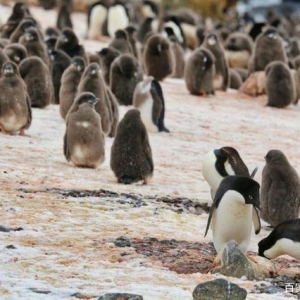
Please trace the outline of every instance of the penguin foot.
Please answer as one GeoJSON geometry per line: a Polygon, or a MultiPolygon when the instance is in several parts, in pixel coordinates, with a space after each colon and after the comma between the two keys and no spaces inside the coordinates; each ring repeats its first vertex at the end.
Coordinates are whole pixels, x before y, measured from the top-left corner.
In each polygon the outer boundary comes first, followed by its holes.
{"type": "Polygon", "coordinates": [[[144,178],[143,181],[143,185],[147,185],[148,183],[148,178],[144,178]]]}
{"type": "Polygon", "coordinates": [[[25,134],[25,129],[21,129],[19,134],[20,136],[24,136],[31,137],[29,135],[25,134]]]}
{"type": "Polygon", "coordinates": [[[133,182],[133,179],[129,177],[126,176],[122,177],[120,180],[119,178],[119,182],[125,184],[125,185],[130,184],[133,182]]]}
{"type": "Polygon", "coordinates": [[[0,125],[0,131],[4,134],[9,134],[9,132],[7,132],[5,128],[3,127],[5,126],[0,125]]]}

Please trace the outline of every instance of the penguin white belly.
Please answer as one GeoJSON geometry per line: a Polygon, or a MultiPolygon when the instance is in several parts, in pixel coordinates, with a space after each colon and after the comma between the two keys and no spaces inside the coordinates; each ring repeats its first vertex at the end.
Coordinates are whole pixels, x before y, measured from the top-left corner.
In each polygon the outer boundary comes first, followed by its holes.
{"type": "Polygon", "coordinates": [[[140,111],[142,120],[148,132],[158,132],[158,127],[154,125],[152,119],[152,115],[153,101],[152,97],[150,97],[138,108],[140,111]]]}
{"type": "Polygon", "coordinates": [[[101,5],[99,5],[93,8],[90,18],[90,26],[88,32],[88,38],[91,39],[96,39],[100,36],[102,35],[102,25],[104,22],[106,18],[107,13],[107,9],[103,6],[101,5]]]}
{"type": "Polygon", "coordinates": [[[125,29],[129,24],[129,20],[124,7],[123,5],[117,5],[110,7],[110,8],[108,12],[108,32],[111,38],[112,36],[112,39],[115,35],[115,31],[119,30],[120,29],[125,29]]]}
{"type": "Polygon", "coordinates": [[[242,195],[235,191],[229,190],[224,195],[219,204],[218,208],[215,209],[213,213],[212,224],[213,237],[213,241],[216,251],[219,253],[226,244],[231,240],[235,240],[239,245],[241,251],[246,252],[249,244],[251,235],[252,227],[252,211],[253,207],[249,204],[245,204],[245,201],[242,195]]]}
{"type": "Polygon", "coordinates": [[[27,119],[25,116],[21,117],[14,114],[9,114],[11,115],[4,116],[0,118],[0,125],[1,123],[4,127],[6,131],[10,132],[14,132],[19,130],[26,125],[27,121],[27,119]]]}
{"type": "Polygon", "coordinates": [[[272,259],[277,257],[281,255],[288,255],[300,261],[300,242],[294,242],[293,240],[285,238],[284,238],[277,240],[275,244],[269,249],[264,251],[264,255],[268,258],[272,259]]]}

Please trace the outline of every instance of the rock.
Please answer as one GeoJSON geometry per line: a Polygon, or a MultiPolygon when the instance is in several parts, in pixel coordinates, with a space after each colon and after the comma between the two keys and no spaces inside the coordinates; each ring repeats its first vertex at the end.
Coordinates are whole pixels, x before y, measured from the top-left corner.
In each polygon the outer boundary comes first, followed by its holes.
{"type": "Polygon", "coordinates": [[[120,247],[130,247],[131,245],[131,240],[128,238],[124,236],[120,236],[122,237],[118,237],[114,242],[115,246],[120,247]]]}
{"type": "Polygon", "coordinates": [[[13,245],[8,245],[4,248],[9,249],[18,249],[13,245]]]}
{"type": "Polygon", "coordinates": [[[217,300],[241,300],[246,299],[247,295],[247,291],[243,288],[239,287],[239,286],[224,279],[215,279],[217,280],[208,281],[197,285],[193,292],[193,300],[210,300],[212,299],[217,300]]]}
{"type": "Polygon", "coordinates": [[[74,297],[78,299],[85,299],[83,300],[91,299],[96,297],[98,297],[94,295],[90,295],[79,293],[81,292],[77,292],[73,294],[72,293],[71,297],[74,297]]]}
{"type": "Polygon", "coordinates": [[[271,286],[267,286],[263,287],[263,292],[267,294],[283,293],[285,292],[285,290],[277,286],[269,285],[271,286]]]}
{"type": "Polygon", "coordinates": [[[230,276],[240,278],[246,276],[248,280],[262,280],[277,273],[272,263],[268,260],[262,257],[257,256],[248,258],[240,249],[237,243],[233,239],[227,243],[227,244],[222,251],[220,251],[213,264],[215,266],[212,271],[212,273],[218,273],[222,274],[226,276],[230,276]]]}
{"type": "Polygon", "coordinates": [[[48,290],[43,290],[36,288],[29,288],[31,291],[39,294],[49,294],[52,292],[48,290]]]}
{"type": "Polygon", "coordinates": [[[2,225],[0,225],[0,232],[10,232],[11,230],[11,228],[6,227],[2,225]]]}
{"type": "Polygon", "coordinates": [[[251,96],[255,97],[259,95],[266,94],[265,90],[266,84],[266,76],[264,71],[258,71],[260,72],[255,72],[251,74],[250,75],[243,84],[240,89],[240,91],[251,96]]]}
{"type": "Polygon", "coordinates": [[[109,293],[111,294],[106,294],[102,296],[99,297],[98,300],[143,300],[143,297],[141,295],[125,293],[109,293]]]}

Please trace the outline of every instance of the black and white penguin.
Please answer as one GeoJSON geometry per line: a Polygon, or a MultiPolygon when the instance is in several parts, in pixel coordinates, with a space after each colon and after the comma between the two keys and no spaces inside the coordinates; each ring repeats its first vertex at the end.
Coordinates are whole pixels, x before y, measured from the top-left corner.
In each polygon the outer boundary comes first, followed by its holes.
{"type": "Polygon", "coordinates": [[[212,223],[213,241],[215,249],[219,253],[230,240],[233,240],[237,242],[241,250],[245,253],[249,245],[252,231],[252,221],[255,229],[255,234],[259,233],[261,228],[260,221],[257,211],[260,205],[259,190],[260,186],[258,182],[247,176],[228,176],[223,179],[217,191],[216,196],[211,207],[206,229],[205,237],[207,233],[211,222],[212,223]]]}
{"type": "Polygon", "coordinates": [[[158,81],[151,76],[149,76],[143,81],[137,84],[134,92],[133,99],[133,106],[140,111],[142,120],[145,125],[148,132],[159,132],[163,131],[168,133],[170,131],[164,126],[164,122],[165,106],[163,94],[161,87],[158,81]]]}
{"type": "Polygon", "coordinates": [[[258,244],[258,254],[269,259],[275,258],[281,255],[288,255],[300,261],[300,219],[294,219],[292,220],[288,220],[283,222],[276,226],[273,230],[269,235],[269,236],[261,240],[258,244]]]}
{"type": "MultiPolygon", "coordinates": [[[[222,180],[226,177],[230,175],[239,175],[246,176],[250,177],[249,171],[245,163],[244,163],[237,150],[232,147],[221,147],[223,148],[213,150],[209,152],[203,157],[202,166],[202,172],[203,176],[210,186],[211,190],[212,198],[214,198],[216,192],[222,180]]],[[[253,178],[257,170],[256,168],[251,175],[253,178]]]]}

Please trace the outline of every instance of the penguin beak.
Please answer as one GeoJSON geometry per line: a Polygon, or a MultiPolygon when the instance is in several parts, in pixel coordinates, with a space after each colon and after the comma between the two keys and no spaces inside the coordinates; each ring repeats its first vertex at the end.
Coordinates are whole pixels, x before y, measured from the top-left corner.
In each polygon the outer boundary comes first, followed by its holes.
{"type": "Polygon", "coordinates": [[[91,103],[94,107],[96,104],[100,99],[98,98],[92,98],[94,99],[90,99],[89,101],[90,105],[91,103]]]}

